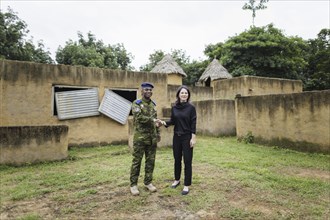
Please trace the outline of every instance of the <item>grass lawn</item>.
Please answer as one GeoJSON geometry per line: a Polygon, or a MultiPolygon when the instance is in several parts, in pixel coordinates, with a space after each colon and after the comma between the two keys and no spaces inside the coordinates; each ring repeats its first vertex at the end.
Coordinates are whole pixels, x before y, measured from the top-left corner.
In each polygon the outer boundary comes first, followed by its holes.
{"type": "Polygon", "coordinates": [[[144,163],[139,181],[140,196],[131,196],[129,190],[129,175],[132,156],[128,146],[113,146],[89,148],[74,148],[69,150],[69,156],[68,160],[15,167],[0,165],[0,196],[1,200],[0,215],[0,220],[9,219],[29,220],[44,219],[179,219],[321,219],[330,219],[330,155],[305,153],[284,149],[237,142],[235,137],[218,138],[208,137],[198,137],[194,151],[193,166],[193,182],[190,193],[186,196],[181,196],[182,185],[174,190],[169,187],[173,179],[173,158],[171,148],[159,148],[157,152],[156,165],[154,175],[154,184],[159,190],[155,193],[150,193],[143,188],[144,163]]]}

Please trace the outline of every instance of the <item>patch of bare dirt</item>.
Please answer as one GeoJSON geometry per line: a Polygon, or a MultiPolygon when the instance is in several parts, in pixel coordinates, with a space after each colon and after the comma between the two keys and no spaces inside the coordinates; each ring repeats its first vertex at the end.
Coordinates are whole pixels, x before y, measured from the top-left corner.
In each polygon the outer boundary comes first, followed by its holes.
{"type": "Polygon", "coordinates": [[[291,167],[284,170],[280,170],[281,173],[289,175],[295,175],[301,177],[316,178],[321,180],[330,181],[330,172],[321,170],[304,168],[291,167]]]}
{"type": "MultiPolygon", "coordinates": [[[[30,215],[36,215],[44,219],[95,219],[99,220],[112,219],[152,219],[150,220],[157,219],[181,219],[188,220],[211,219],[209,213],[201,211],[195,214],[185,210],[185,204],[176,199],[168,197],[162,196],[157,192],[152,194],[140,188],[140,197],[133,197],[130,193],[128,187],[120,187],[115,190],[111,189],[104,185],[105,186],[98,186],[98,193],[92,196],[87,196],[80,199],[79,198],[61,201],[56,201],[51,193],[37,199],[32,200],[7,202],[1,204],[1,211],[0,220],[11,220],[30,215]],[[141,210],[127,210],[127,212],[120,211],[123,205],[127,204],[128,200],[146,203],[141,210]]],[[[65,197],[65,192],[63,196],[65,197]]]]}

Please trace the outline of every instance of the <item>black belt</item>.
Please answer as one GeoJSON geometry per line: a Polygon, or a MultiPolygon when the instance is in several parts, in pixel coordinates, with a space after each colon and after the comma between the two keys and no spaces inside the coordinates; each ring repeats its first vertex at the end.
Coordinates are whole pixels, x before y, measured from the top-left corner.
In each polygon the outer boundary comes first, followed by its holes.
{"type": "Polygon", "coordinates": [[[189,133],[173,133],[177,136],[188,136],[192,134],[189,133]]]}

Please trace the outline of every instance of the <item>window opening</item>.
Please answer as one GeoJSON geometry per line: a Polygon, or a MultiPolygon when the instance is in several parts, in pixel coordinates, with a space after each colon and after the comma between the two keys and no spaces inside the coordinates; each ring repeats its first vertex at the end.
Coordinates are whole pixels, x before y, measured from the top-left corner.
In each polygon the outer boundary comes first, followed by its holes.
{"type": "Polygon", "coordinates": [[[100,114],[98,111],[99,104],[98,89],[96,88],[65,86],[57,85],[53,87],[53,94],[55,101],[53,98],[53,114],[56,115],[59,120],[63,120],[79,118],[85,117],[96,116],[100,114]]]}
{"type": "MultiPolygon", "coordinates": [[[[113,92],[117,94],[131,102],[132,102],[137,99],[137,90],[125,90],[113,89],[109,89],[113,92]]],[[[129,115],[133,115],[132,112],[132,111],[131,109],[129,115]]]]}

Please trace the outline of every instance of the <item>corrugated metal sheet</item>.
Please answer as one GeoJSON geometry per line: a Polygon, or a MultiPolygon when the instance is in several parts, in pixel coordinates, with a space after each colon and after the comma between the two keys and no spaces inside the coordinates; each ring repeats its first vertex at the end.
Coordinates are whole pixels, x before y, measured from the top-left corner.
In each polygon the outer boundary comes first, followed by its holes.
{"type": "Polygon", "coordinates": [[[105,115],[109,117],[122,124],[126,124],[131,108],[131,102],[110,90],[106,89],[105,92],[103,99],[99,108],[99,111],[105,115]]]}
{"type": "Polygon", "coordinates": [[[77,90],[61,92],[56,92],[55,95],[57,110],[57,115],[60,120],[70,119],[77,118],[93,116],[99,115],[98,109],[99,105],[98,96],[98,90],[95,88],[91,88],[93,89],[77,90]]]}

